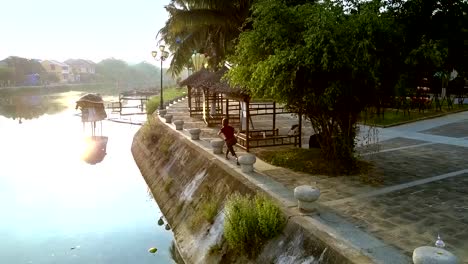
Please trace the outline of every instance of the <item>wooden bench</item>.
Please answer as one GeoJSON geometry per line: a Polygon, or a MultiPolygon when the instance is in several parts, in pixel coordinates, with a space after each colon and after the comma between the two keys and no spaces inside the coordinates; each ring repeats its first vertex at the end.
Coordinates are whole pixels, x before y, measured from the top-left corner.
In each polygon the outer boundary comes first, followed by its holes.
{"type": "MultiPolygon", "coordinates": [[[[299,135],[279,135],[279,129],[273,130],[253,130],[249,131],[249,135],[248,139],[249,143],[249,148],[266,147],[272,146],[289,145],[293,145],[295,146],[299,145],[299,135]]],[[[238,143],[236,144],[240,147],[247,150],[247,138],[246,131],[241,131],[237,136],[238,143]]]]}

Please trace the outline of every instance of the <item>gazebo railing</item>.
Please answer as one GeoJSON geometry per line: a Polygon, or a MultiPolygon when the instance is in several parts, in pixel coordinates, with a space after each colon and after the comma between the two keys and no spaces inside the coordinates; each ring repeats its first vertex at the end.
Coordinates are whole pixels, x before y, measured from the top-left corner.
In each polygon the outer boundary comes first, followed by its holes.
{"type": "Polygon", "coordinates": [[[249,136],[247,137],[246,131],[241,131],[237,136],[238,141],[237,146],[238,146],[248,151],[250,148],[265,147],[273,146],[290,145],[299,146],[299,135],[279,135],[278,129],[273,130],[253,130],[249,131],[249,136]]]}

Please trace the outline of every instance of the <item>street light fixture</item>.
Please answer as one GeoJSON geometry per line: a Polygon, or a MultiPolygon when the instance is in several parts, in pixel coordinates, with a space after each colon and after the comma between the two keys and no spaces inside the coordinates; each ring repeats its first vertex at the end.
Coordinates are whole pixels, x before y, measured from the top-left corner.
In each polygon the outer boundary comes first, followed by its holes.
{"type": "Polygon", "coordinates": [[[159,53],[160,55],[158,56],[158,52],[156,51],[152,51],[151,53],[154,59],[158,61],[161,61],[161,65],[160,70],[161,68],[160,77],[161,82],[160,91],[160,104],[159,108],[160,110],[164,109],[163,103],[163,61],[165,61],[169,56],[169,52],[167,51],[165,51],[165,47],[164,45],[160,45],[159,48],[160,52],[159,53]]]}

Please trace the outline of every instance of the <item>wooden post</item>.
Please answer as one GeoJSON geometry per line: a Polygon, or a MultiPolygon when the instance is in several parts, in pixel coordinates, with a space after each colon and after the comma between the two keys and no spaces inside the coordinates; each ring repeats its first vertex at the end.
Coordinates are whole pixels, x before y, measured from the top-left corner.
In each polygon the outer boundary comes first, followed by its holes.
{"type": "Polygon", "coordinates": [[[249,152],[249,130],[250,112],[249,110],[250,106],[250,98],[247,97],[246,100],[246,151],[249,152]]]}
{"type": "Polygon", "coordinates": [[[189,112],[189,116],[192,117],[192,109],[191,105],[192,101],[192,87],[190,86],[188,86],[188,104],[189,112]]]}
{"type": "Polygon", "coordinates": [[[276,125],[276,103],[274,100],[273,105],[273,131],[275,131],[276,125]]]}
{"type": "Polygon", "coordinates": [[[298,114],[299,118],[299,148],[302,148],[302,115],[301,110],[298,114]]]}
{"type": "Polygon", "coordinates": [[[229,98],[228,97],[224,98],[226,99],[226,112],[225,110],[226,114],[226,117],[229,118],[229,98]]]}

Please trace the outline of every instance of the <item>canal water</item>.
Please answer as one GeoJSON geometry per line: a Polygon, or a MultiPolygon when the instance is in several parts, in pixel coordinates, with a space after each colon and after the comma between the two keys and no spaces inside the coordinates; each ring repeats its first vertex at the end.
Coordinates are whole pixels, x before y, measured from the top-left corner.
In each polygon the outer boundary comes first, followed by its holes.
{"type": "Polygon", "coordinates": [[[68,92],[49,95],[24,96],[0,100],[0,264],[39,263],[43,264],[62,263],[174,263],[169,250],[173,237],[172,232],[157,224],[161,214],[146,185],[133,159],[130,151],[132,139],[139,126],[103,121],[102,126],[102,135],[108,137],[106,153],[102,160],[93,165],[84,161],[88,145],[84,139],[91,131],[84,130],[78,112],[75,108],[75,101],[84,93],[76,92],[68,92]],[[147,251],[153,246],[159,250],[154,255],[147,251]]]}

